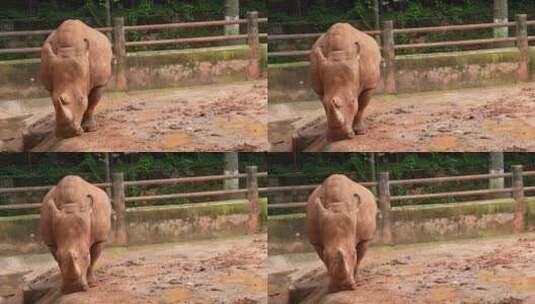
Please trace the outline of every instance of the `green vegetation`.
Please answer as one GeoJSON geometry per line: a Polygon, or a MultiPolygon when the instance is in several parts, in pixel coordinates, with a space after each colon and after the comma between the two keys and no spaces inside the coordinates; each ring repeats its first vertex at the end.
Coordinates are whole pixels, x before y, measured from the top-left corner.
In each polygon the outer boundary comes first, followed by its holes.
{"type": "MultiPolygon", "coordinates": [[[[94,27],[107,27],[105,0],[71,0],[67,1],[53,0],[29,0],[25,1],[7,0],[0,5],[0,19],[2,24],[0,31],[53,29],[66,19],[79,19],[94,27]]],[[[124,16],[126,25],[173,23],[198,21],[219,20],[224,20],[224,1],[194,0],[177,1],[163,0],[130,0],[124,1],[110,0],[111,6],[110,12],[111,18],[124,16]]],[[[208,36],[215,35],[223,35],[223,26],[206,27],[183,29],[143,31],[126,31],[127,41],[152,40],[208,36]]],[[[0,39],[0,48],[25,47],[37,47],[41,45],[47,35],[39,35],[30,37],[11,37],[4,39],[0,39]]],[[[178,49],[224,45],[225,43],[204,42],[192,44],[170,44],[155,46],[133,47],[127,49],[130,51],[178,49]]],[[[265,1],[240,1],[240,17],[245,18],[247,12],[255,10],[262,16],[266,15],[265,1]]],[[[0,60],[5,60],[29,58],[38,56],[38,54],[5,54],[0,56],[0,60]]],[[[246,27],[242,24],[240,32],[245,33],[246,27]]]]}
{"type": "MultiPolygon", "coordinates": [[[[349,22],[361,29],[368,30],[377,29],[376,18],[380,24],[385,20],[393,20],[395,28],[438,26],[461,24],[486,23],[493,21],[493,1],[483,0],[455,0],[451,1],[437,0],[418,0],[380,1],[379,14],[376,16],[373,9],[374,0],[335,0],[331,1],[317,0],[297,0],[291,1],[271,0],[269,5],[270,33],[278,34],[324,32],[335,22],[349,22]]],[[[400,44],[490,38],[494,35],[492,29],[463,31],[443,32],[424,34],[406,34],[396,35],[396,43],[400,44]]],[[[514,21],[517,14],[528,14],[528,19],[535,19],[535,2],[528,0],[509,0],[509,20],[514,21]]],[[[299,50],[305,50],[311,47],[315,39],[301,39],[280,41],[270,43],[270,51],[299,50]]],[[[407,54],[467,50],[471,50],[492,47],[492,45],[475,45],[462,47],[447,47],[428,49],[406,50],[398,50],[396,54],[407,54]]],[[[305,59],[296,57],[271,58],[270,63],[278,63],[299,61],[305,59]]],[[[530,34],[535,36],[535,28],[531,28],[530,34]]],[[[510,34],[514,34],[514,28],[510,28],[510,34]]]]}

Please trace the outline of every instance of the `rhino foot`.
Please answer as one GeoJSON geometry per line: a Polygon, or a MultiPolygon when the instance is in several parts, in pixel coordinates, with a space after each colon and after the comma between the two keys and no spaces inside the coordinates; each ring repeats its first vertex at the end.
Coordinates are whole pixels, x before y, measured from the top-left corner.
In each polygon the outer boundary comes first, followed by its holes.
{"type": "Polygon", "coordinates": [[[96,279],[93,273],[88,273],[87,276],[87,282],[89,287],[95,287],[96,285],[97,280],[96,279]]]}
{"type": "Polygon", "coordinates": [[[95,119],[92,117],[83,121],[82,126],[85,132],[92,132],[96,131],[97,127],[97,125],[95,119]]]}
{"type": "Polygon", "coordinates": [[[365,135],[367,132],[367,126],[362,122],[355,124],[354,130],[357,135],[365,135]]]}

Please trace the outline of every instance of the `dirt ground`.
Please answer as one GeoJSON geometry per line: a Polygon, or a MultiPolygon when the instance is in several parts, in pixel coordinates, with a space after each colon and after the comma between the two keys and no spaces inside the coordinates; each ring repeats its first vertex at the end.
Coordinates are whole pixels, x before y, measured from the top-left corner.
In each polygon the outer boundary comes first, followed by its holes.
{"type": "Polygon", "coordinates": [[[308,147],[307,151],[486,151],[535,151],[535,83],[510,86],[456,90],[413,94],[402,94],[395,96],[374,96],[365,119],[369,127],[368,134],[329,144],[324,136],[325,124],[325,114],[319,101],[269,105],[269,137],[273,151],[290,151],[292,147],[292,134],[298,130],[302,134],[316,134],[308,147]]]}
{"type": "MultiPolygon", "coordinates": [[[[94,303],[153,303],[157,304],[176,303],[186,303],[190,304],[213,303],[246,304],[267,303],[267,272],[265,263],[267,256],[267,236],[263,234],[238,238],[202,241],[123,248],[107,248],[97,264],[97,286],[92,288],[87,292],[81,292],[60,297],[57,288],[51,290],[39,303],[73,304],[94,303]]],[[[55,280],[58,287],[57,266],[53,265],[51,270],[44,272],[32,281],[55,280]]],[[[6,303],[15,304],[18,296],[6,297],[9,291],[0,289],[0,303],[2,303],[2,295],[7,298],[6,303]]],[[[13,283],[15,274],[11,273],[0,276],[0,283],[10,276],[13,283]]],[[[33,264],[31,269],[43,269],[33,264]]],[[[33,275],[26,270],[25,277],[33,275]]]]}
{"type": "MultiPolygon", "coordinates": [[[[267,134],[267,80],[260,81],[198,87],[115,93],[111,92],[105,95],[97,107],[96,119],[98,124],[98,131],[67,139],[59,140],[53,135],[54,115],[52,107],[43,108],[40,119],[31,122],[28,128],[31,135],[27,137],[26,146],[32,146],[34,151],[252,151],[264,151],[268,149],[267,134]]],[[[21,132],[15,128],[7,138],[15,142],[21,132]]],[[[35,115],[19,115],[22,119],[33,120],[35,115]]],[[[0,118],[10,116],[5,112],[0,118]]],[[[50,100],[43,100],[46,104],[51,104],[50,100]]]]}
{"type": "Polygon", "coordinates": [[[359,275],[358,288],[354,291],[337,293],[324,298],[328,281],[324,267],[315,254],[298,254],[283,256],[270,256],[268,261],[269,277],[269,304],[288,304],[287,286],[314,286],[306,299],[296,303],[351,304],[366,303],[474,303],[499,304],[535,303],[535,233],[494,238],[408,245],[372,247],[363,261],[359,275]]]}

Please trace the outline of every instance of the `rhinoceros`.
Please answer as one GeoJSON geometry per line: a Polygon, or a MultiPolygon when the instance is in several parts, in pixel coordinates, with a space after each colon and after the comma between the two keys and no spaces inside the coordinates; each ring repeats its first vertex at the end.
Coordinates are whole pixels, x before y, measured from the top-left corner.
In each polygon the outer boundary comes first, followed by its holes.
{"type": "Polygon", "coordinates": [[[373,38],[346,23],[336,23],[324,34],[320,36],[313,46],[310,58],[310,74],[312,86],[322,102],[327,118],[327,138],[331,141],[353,138],[355,133],[361,135],[366,133],[366,127],[363,120],[364,111],[369,104],[373,90],[378,86],[380,79],[380,68],[381,56],[379,46],[373,38]]]}
{"type": "Polygon", "coordinates": [[[94,110],[101,98],[103,90],[110,79],[112,74],[111,66],[112,54],[111,44],[105,35],[78,20],[66,20],[47,37],[42,48],[41,55],[40,77],[44,86],[50,93],[55,111],[56,117],[55,133],[57,137],[70,137],[97,130],[97,125],[94,116],[94,110]]]}
{"type": "Polygon", "coordinates": [[[78,176],[66,176],[47,193],[43,200],[40,212],[40,230],[43,241],[48,246],[60,269],[62,280],[62,293],[69,293],[88,290],[89,286],[95,284],[94,266],[102,251],[103,243],[107,240],[111,226],[111,204],[106,192],[87,182],[78,176]]]}
{"type": "Polygon", "coordinates": [[[343,175],[336,174],[330,176],[319,186],[315,189],[309,197],[306,210],[306,224],[308,239],[327,268],[330,279],[328,292],[335,292],[345,290],[353,290],[357,281],[358,267],[367,251],[369,242],[373,238],[376,228],[377,205],[373,194],[366,188],[343,175]]]}

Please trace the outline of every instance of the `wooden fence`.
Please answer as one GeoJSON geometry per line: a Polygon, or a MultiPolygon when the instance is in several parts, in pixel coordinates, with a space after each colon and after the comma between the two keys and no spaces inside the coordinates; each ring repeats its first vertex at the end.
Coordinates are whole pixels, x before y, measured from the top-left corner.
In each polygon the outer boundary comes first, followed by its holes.
{"type": "MultiPolygon", "coordinates": [[[[104,183],[94,183],[95,186],[106,189],[111,189],[112,197],[112,205],[114,212],[116,225],[115,230],[115,239],[117,244],[127,244],[127,221],[126,208],[128,202],[165,200],[168,199],[222,196],[241,194],[245,196],[249,202],[250,206],[250,231],[256,231],[257,227],[257,220],[260,213],[258,178],[262,178],[267,177],[267,172],[257,172],[257,166],[248,166],[245,173],[230,175],[223,175],[203,176],[160,179],[129,181],[124,181],[124,173],[118,171],[112,175],[112,182],[104,183]],[[192,183],[200,183],[204,182],[228,180],[229,179],[246,179],[246,188],[227,190],[192,192],[157,195],[137,196],[126,196],[126,188],[134,186],[161,185],[192,183]]],[[[45,186],[23,187],[0,188],[0,193],[4,194],[9,193],[26,192],[47,191],[54,187],[52,184],[45,186]]],[[[29,209],[33,209],[40,208],[41,203],[30,203],[26,204],[12,204],[0,205],[0,210],[29,209]]]]}
{"type": "MultiPolygon", "coordinates": [[[[127,89],[126,76],[126,47],[190,43],[232,41],[239,40],[245,40],[250,48],[249,65],[247,69],[247,77],[250,79],[256,79],[259,75],[259,71],[258,63],[260,51],[259,50],[259,38],[267,38],[267,33],[259,33],[258,24],[267,22],[267,18],[258,18],[258,12],[255,11],[247,13],[247,19],[206,21],[179,23],[140,25],[125,25],[124,17],[118,17],[113,19],[113,27],[102,27],[96,29],[104,33],[113,33],[113,50],[116,61],[115,78],[116,76],[116,89],[123,90],[127,89]],[[172,29],[197,28],[230,25],[233,24],[247,24],[247,34],[197,37],[153,40],[131,41],[127,41],[125,33],[129,31],[138,31],[172,29]]],[[[19,36],[29,36],[46,35],[50,34],[53,30],[36,30],[34,31],[18,31],[0,32],[0,38],[19,36]]],[[[39,53],[42,47],[33,47],[31,48],[6,48],[0,49],[0,54],[19,53],[39,53]]]]}
{"type": "MultiPolygon", "coordinates": [[[[526,224],[525,220],[527,209],[523,194],[528,191],[535,191],[535,186],[524,186],[524,177],[535,176],[535,171],[527,171],[523,172],[521,165],[512,166],[512,172],[508,173],[494,174],[486,174],[459,176],[394,180],[389,180],[389,172],[379,172],[377,182],[364,182],[359,183],[367,188],[377,188],[377,200],[379,209],[381,213],[382,236],[384,241],[388,244],[392,242],[392,202],[398,202],[412,200],[417,200],[435,198],[450,198],[472,196],[487,196],[501,194],[512,194],[514,202],[514,211],[513,227],[514,231],[519,232],[524,231],[526,224]],[[512,178],[511,188],[473,190],[417,194],[392,196],[390,193],[391,186],[422,184],[437,184],[451,182],[458,182],[478,180],[490,180],[497,178],[512,178]]],[[[320,185],[300,185],[296,186],[268,187],[259,189],[259,193],[269,193],[301,190],[310,192],[320,185]]],[[[306,208],[307,202],[293,202],[291,203],[284,203],[268,204],[268,210],[287,208],[306,208]]]]}
{"type": "MultiPolygon", "coordinates": [[[[452,46],[461,46],[508,43],[515,42],[520,51],[519,62],[519,79],[526,82],[529,78],[529,41],[535,41],[535,36],[528,36],[528,26],[535,26],[535,20],[527,21],[527,14],[520,14],[516,16],[516,22],[455,25],[431,27],[405,28],[395,29],[392,21],[385,21],[382,30],[370,31],[363,31],[369,35],[381,37],[382,45],[381,47],[385,64],[384,69],[385,92],[390,93],[396,93],[395,72],[395,50],[411,49],[430,48],[452,46]],[[421,43],[399,44],[395,44],[395,34],[431,33],[455,31],[462,31],[478,29],[493,29],[502,27],[516,27],[516,36],[512,37],[448,41],[421,43]]],[[[322,35],[322,33],[307,33],[303,34],[294,34],[268,35],[268,42],[280,40],[291,40],[309,38],[316,38],[322,35]]],[[[267,57],[284,57],[307,56],[310,54],[310,50],[296,50],[292,51],[283,51],[269,52],[267,57]]]]}

